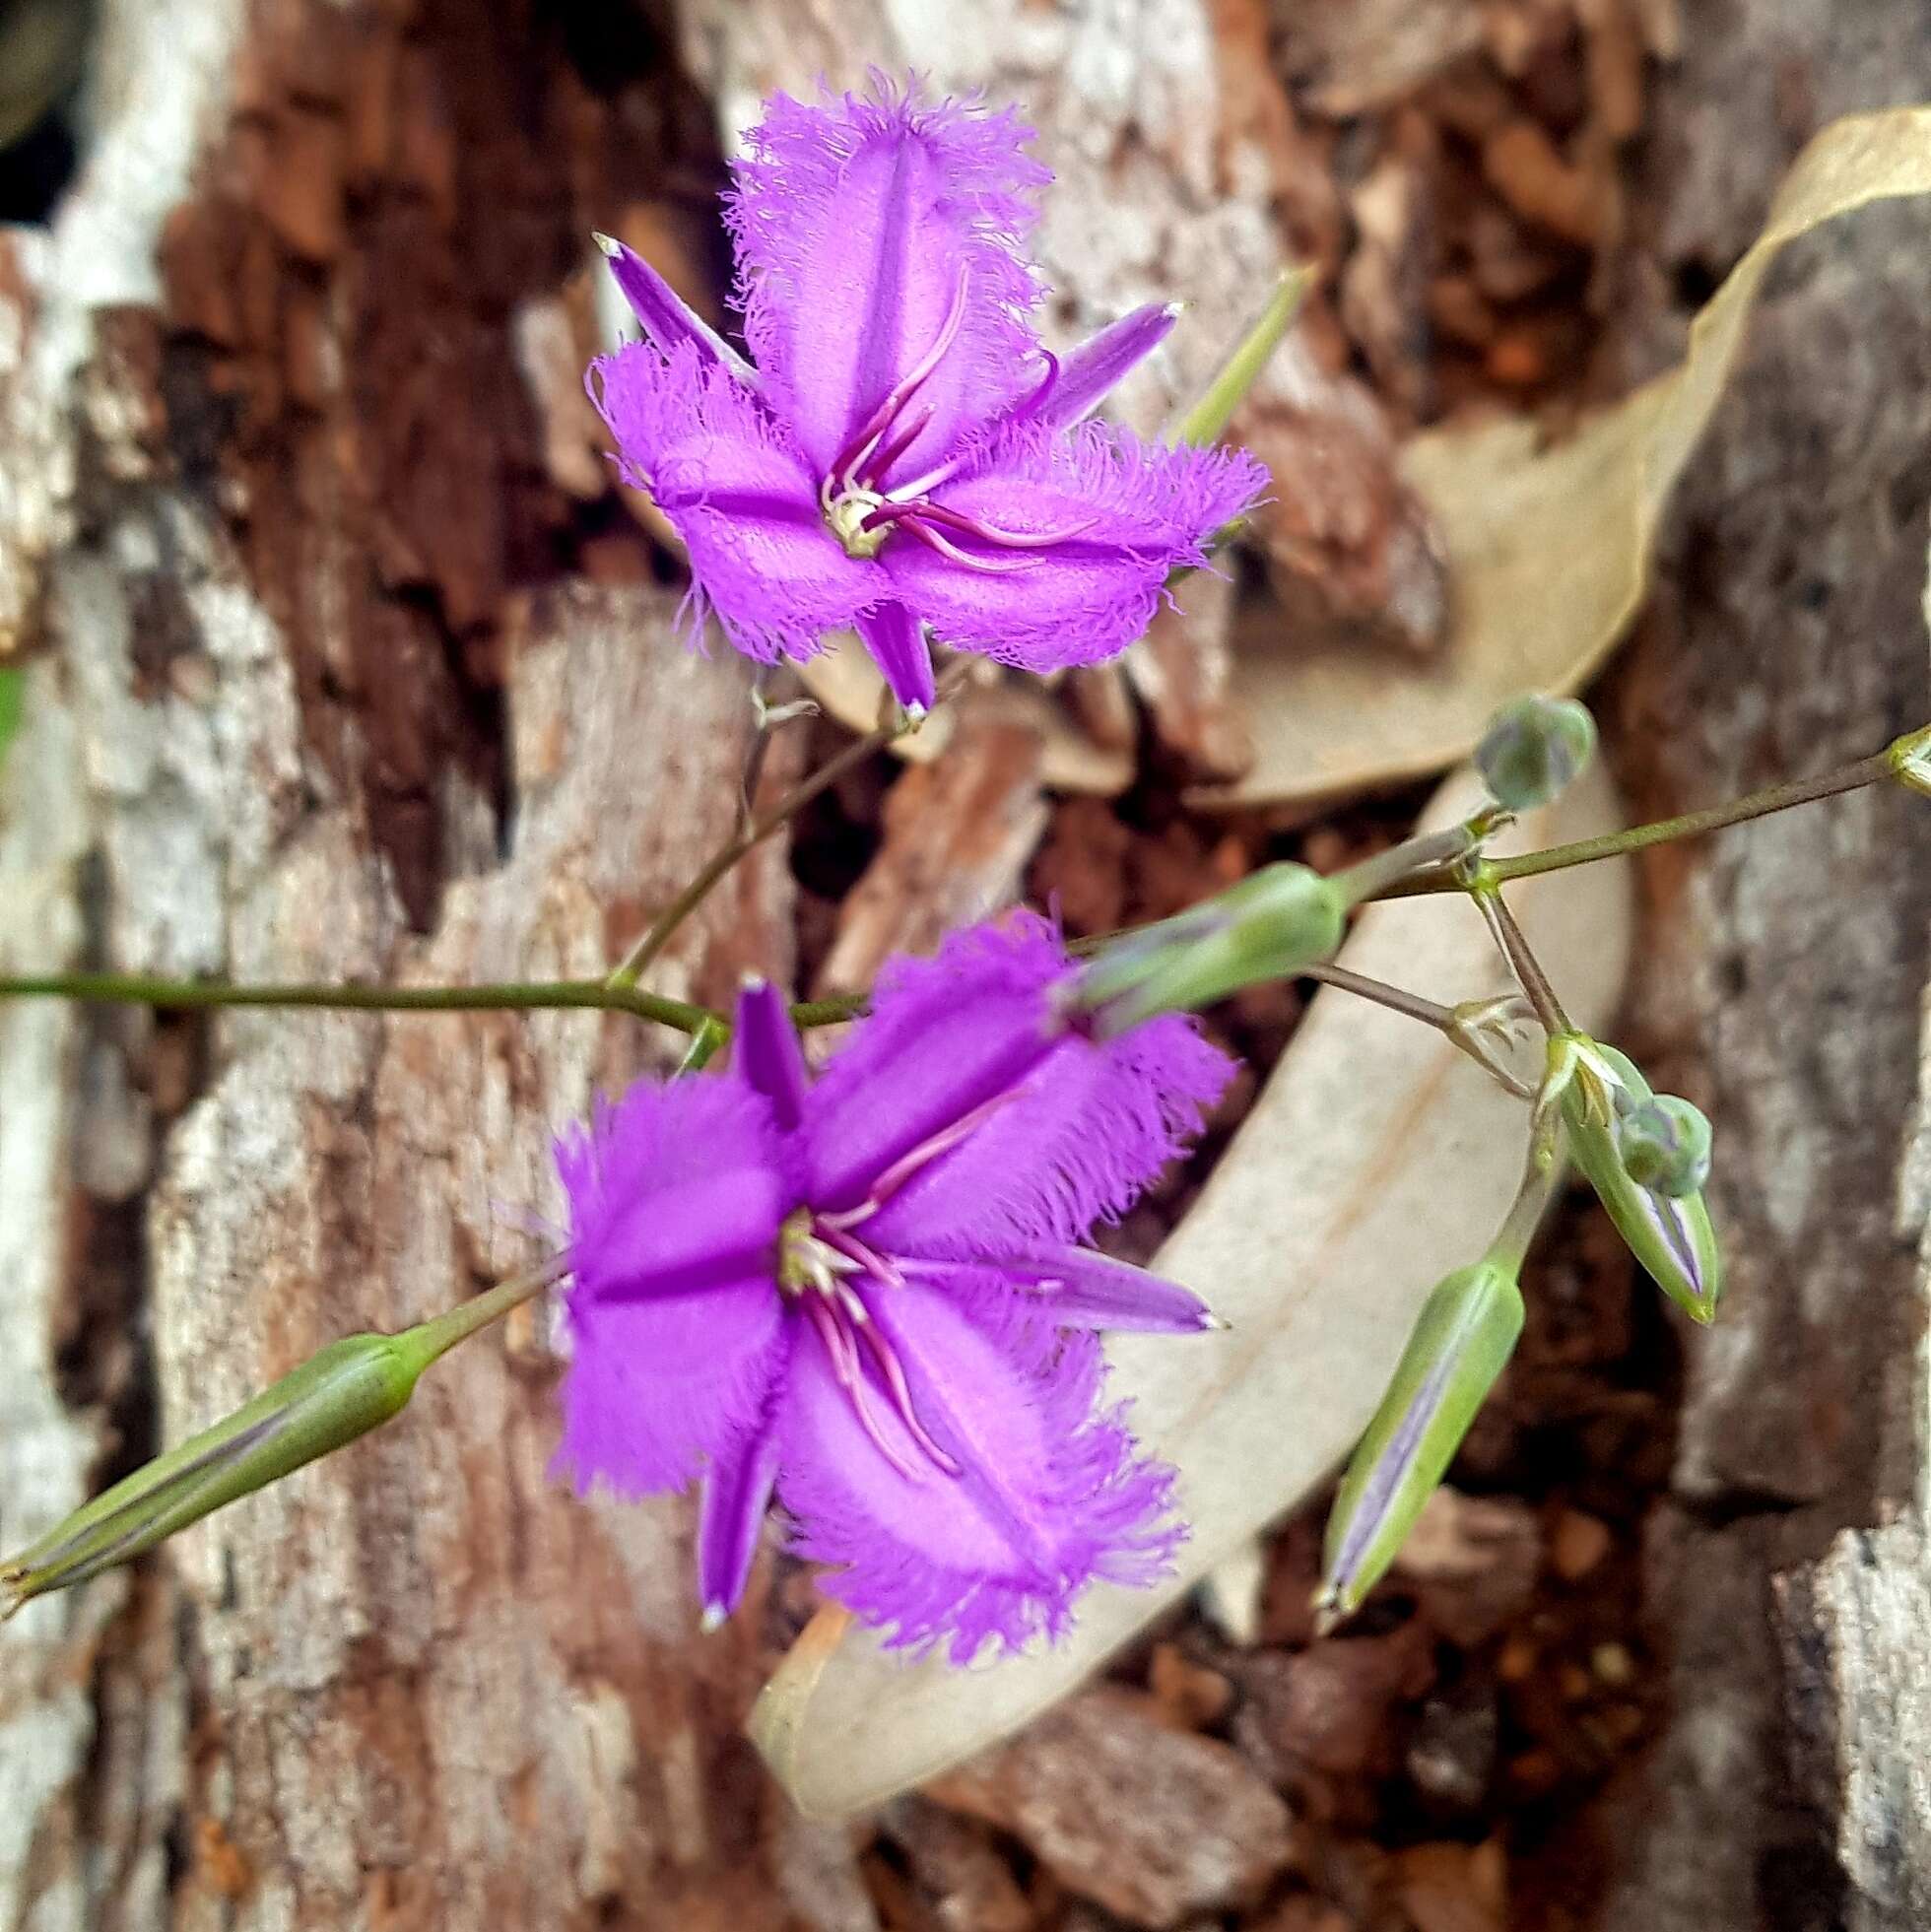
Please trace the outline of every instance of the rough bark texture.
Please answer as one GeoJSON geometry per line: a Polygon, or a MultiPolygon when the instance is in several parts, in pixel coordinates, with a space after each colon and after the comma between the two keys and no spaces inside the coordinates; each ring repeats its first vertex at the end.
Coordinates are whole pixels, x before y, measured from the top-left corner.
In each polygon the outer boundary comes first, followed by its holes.
{"type": "MultiPolygon", "coordinates": [[[[1917,1359],[1924,1314],[1912,1251],[1924,1215],[1899,1228],[1896,1178],[1911,1110],[1927,956],[1925,901],[1931,824],[1915,800],[1887,790],[1730,833],[1690,851],[1658,851],[1647,866],[1649,951],[1631,1012],[1666,1080],[1698,1098],[1720,1125],[1714,1200],[1732,1270],[1722,1320],[1685,1343],[1687,1389],[1673,1494],[1650,1552],[1656,1642],[1672,1660],[1673,1720],[1638,1788],[1626,1793],[1613,1925],[1632,1932],[1698,1932],[1710,1927],[1922,1926],[1925,1908],[1887,1847],[1922,1845],[1922,1795],[1906,1770],[1928,1744],[1921,1700],[1894,1697],[1899,1630],[1885,1605],[1909,1592],[1914,1529],[1861,1535],[1913,1498],[1928,1450],[1917,1359]],[[1847,1741],[1841,1766],[1804,1753],[1826,1715],[1847,1741]],[[1801,1579],[1780,1611],[1775,1581],[1801,1579]],[[1785,1676],[1783,1642],[1805,1667],[1785,1676]]],[[[1644,812],[1694,805],[1857,756],[1925,716],[1924,547],[1931,440],[1931,273],[1921,207],[1870,212],[1808,242],[1759,311],[1746,366],[1673,510],[1663,586],[1632,656],[1612,683],[1626,774],[1644,812]]],[[[1651,153],[1652,257],[1681,296],[1723,269],[1751,238],[1771,185],[1809,132],[1843,111],[1931,96],[1931,42],[1917,5],[1881,4],[1826,15],[1798,0],[1734,0],[1693,10],[1651,153]]]]}
{"type": "MultiPolygon", "coordinates": [[[[601,99],[575,78],[566,36],[593,15],[522,7],[128,4],[107,9],[100,145],[52,233],[0,238],[0,384],[9,488],[0,504],[0,579],[33,660],[27,730],[5,768],[0,951],[11,969],[76,965],[255,978],[456,980],[593,972],[727,831],[751,723],[739,660],[684,653],[637,538],[592,546],[604,585],[571,574],[570,507],[551,490],[511,344],[518,303],[551,296],[609,198],[666,191],[708,160],[675,131],[689,103],[653,41],[601,99]]],[[[32,1606],[0,1642],[0,1925],[55,1928],[704,1925],[792,1907],[800,1924],[866,1924],[841,1838],[764,1824],[737,1731],[756,1673],[756,1615],[723,1639],[697,1641],[684,1508],[573,1502],[549,1480],[557,1356],[529,1320],[471,1344],[435,1371],[391,1431],[185,1537],[132,1579],[32,1606]]],[[[418,1320],[527,1261],[553,1195],[547,1138],[668,1043],[615,1020],[253,1015],[203,1023],[15,1005],[0,1013],[0,1484],[10,1544],[38,1531],[119,1468],[205,1424],[337,1334],[418,1320]]],[[[789,974],[790,876],[769,847],[684,933],[656,977],[668,989],[725,995],[743,967],[789,974]]]]}

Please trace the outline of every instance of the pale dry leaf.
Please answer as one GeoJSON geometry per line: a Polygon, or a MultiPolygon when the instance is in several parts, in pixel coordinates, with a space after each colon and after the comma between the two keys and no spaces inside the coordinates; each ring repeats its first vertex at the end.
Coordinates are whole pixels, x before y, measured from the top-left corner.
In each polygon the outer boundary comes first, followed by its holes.
{"type": "MultiPolygon", "coordinates": [[[[1110,1343],[1115,1394],[1132,1399],[1135,1425],[1150,1449],[1178,1466],[1190,1537],[1173,1577],[1153,1591],[1095,1587],[1061,1646],[972,1670],[892,1655],[835,1611],[815,1620],[774,1676],[754,1712],[752,1735],[797,1804],[812,1815],[843,1815],[878,1803],[1017,1729],[1067,1693],[1283,1511],[1299,1502],[1338,1463],[1368,1419],[1423,1299],[1439,1274],[1482,1251],[1520,1180],[1525,1112],[1449,1044],[1391,1012],[1323,988],[1202,1195],[1153,1264],[1201,1293],[1232,1329],[1195,1340],[1119,1336],[1110,1343]]],[[[1595,1030],[1607,1021],[1625,975],[1631,914],[1627,860],[1529,880],[1511,899],[1579,1027],[1595,1030]]],[[[1378,905],[1364,915],[1341,958],[1353,968],[1450,1001],[1501,989],[1501,970],[1480,920],[1459,900],[1423,899],[1378,905]]],[[[1598,769],[1513,834],[1536,844],[1597,833],[1618,822],[1611,786],[1598,769]]],[[[1465,775],[1443,788],[1427,823],[1451,824],[1478,801],[1465,775]]]]}
{"type": "Polygon", "coordinates": [[[1240,782],[1195,793],[1196,804],[1232,806],[1341,796],[1430,774],[1466,756],[1494,708],[1525,691],[1572,692],[1595,670],[1623,633],[1646,594],[1654,537],[1667,500],[1724,390],[1756,294],[1781,247],[1819,225],[1876,200],[1931,193],[1931,106],[1860,115],[1831,124],[1804,150],[1778,191],[1764,231],[1694,323],[1685,362],[1552,445],[1528,419],[1423,433],[1403,448],[1401,471],[1429,508],[1450,564],[1454,608],[1447,642],[1421,667],[1349,638],[1250,640],[1234,659],[1234,706],[1253,726],[1257,760],[1240,782]]]}

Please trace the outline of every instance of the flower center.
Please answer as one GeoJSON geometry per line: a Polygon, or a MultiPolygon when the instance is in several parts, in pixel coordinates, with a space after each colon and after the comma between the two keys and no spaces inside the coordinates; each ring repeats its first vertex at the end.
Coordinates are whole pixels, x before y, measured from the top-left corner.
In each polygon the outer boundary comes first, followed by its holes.
{"type": "Polygon", "coordinates": [[[857,1272],[859,1264],[821,1236],[813,1209],[801,1206],[786,1217],[779,1229],[776,1279],[781,1292],[796,1300],[811,1292],[835,1299],[840,1277],[857,1272]]]}
{"type": "Polygon", "coordinates": [[[934,1471],[957,1477],[961,1465],[929,1433],[915,1412],[902,1362],[867,1306],[854,1278],[863,1278],[873,1289],[902,1287],[903,1278],[894,1261],[805,1206],[787,1215],[779,1230],[776,1280],[781,1294],[798,1304],[816,1334],[862,1429],[883,1457],[907,1481],[922,1482],[934,1471]],[[883,1425],[880,1404],[897,1421],[897,1432],[883,1425]]]}
{"type": "Polygon", "coordinates": [[[835,490],[833,479],[828,477],[821,488],[821,506],[827,528],[849,557],[860,560],[876,558],[894,528],[890,521],[881,521],[867,528],[866,519],[883,506],[886,500],[876,491],[848,482],[835,490]]]}

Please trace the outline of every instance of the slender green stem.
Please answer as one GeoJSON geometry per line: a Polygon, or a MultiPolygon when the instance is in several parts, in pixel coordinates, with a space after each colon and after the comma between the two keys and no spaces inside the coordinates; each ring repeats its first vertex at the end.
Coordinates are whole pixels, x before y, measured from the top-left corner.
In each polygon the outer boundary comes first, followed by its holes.
{"type": "Polygon", "coordinates": [[[0,978],[0,1001],[23,998],[65,998],[85,1003],[142,1005],[166,1011],[243,1007],[273,1007],[384,1012],[451,1012],[586,1009],[622,1012],[668,1026],[689,1034],[725,1027],[722,1017],[708,1008],[628,987],[613,987],[602,979],[497,983],[457,986],[398,986],[316,983],[234,984],[135,974],[78,973],[0,978]]]}
{"type": "MultiPolygon", "coordinates": [[[[656,960],[684,922],[740,861],[844,774],[911,728],[894,705],[895,715],[848,745],[719,848],[633,945],[607,978],[611,988],[632,988],[656,960]]],[[[934,705],[944,702],[958,688],[965,672],[962,667],[939,687],[934,705]]]]}
{"type": "Polygon", "coordinates": [[[1501,820],[1496,812],[1487,810],[1468,823],[1408,839],[1333,876],[1333,883],[1350,906],[1392,896],[1405,883],[1439,882],[1445,870],[1478,850],[1481,840],[1501,820]]]}
{"type": "Polygon", "coordinates": [[[1722,829],[1804,804],[1852,791],[1897,776],[1895,746],[1814,778],[1776,785],[1718,806],[1534,852],[1487,859],[1467,882],[1456,878],[1420,877],[1394,883],[1372,896],[1380,899],[1427,895],[1502,884],[1603,859],[1722,829]]]}
{"type": "Polygon", "coordinates": [[[1563,1178],[1565,1167],[1562,1130],[1558,1124],[1552,1144],[1545,1152],[1532,1143],[1522,1184],[1485,1258],[1518,1273],[1548,1205],[1563,1178]]]}
{"type": "Polygon", "coordinates": [[[1470,1022],[1471,1012],[1492,1012],[1500,1002],[1472,1002],[1469,1007],[1452,1008],[1330,963],[1302,966],[1298,976],[1328,984],[1419,1022],[1439,1032],[1459,1050],[1465,1053],[1510,1094],[1525,1100],[1534,1099],[1535,1089],[1520,1078],[1491,1046],[1485,1026],[1470,1022]]]}
{"type": "Polygon", "coordinates": [[[1552,1037],[1573,1031],[1552,984],[1530,947],[1527,938],[1502,899],[1498,889],[1491,886],[1474,891],[1475,900],[1543,1027],[1552,1037]]]}
{"type": "Polygon", "coordinates": [[[1331,964],[1315,964],[1301,967],[1298,976],[1329,984],[1413,1019],[1444,1033],[1453,1033],[1456,1023],[1455,1010],[1403,989],[1331,964]]]}

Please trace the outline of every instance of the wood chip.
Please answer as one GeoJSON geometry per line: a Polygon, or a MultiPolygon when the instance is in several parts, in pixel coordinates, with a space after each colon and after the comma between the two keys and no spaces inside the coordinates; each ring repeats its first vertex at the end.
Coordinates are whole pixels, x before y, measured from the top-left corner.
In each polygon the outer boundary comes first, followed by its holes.
{"type": "Polygon", "coordinates": [[[1542,1553],[1540,1528],[1529,1506],[1513,1499],[1471,1498],[1445,1485],[1431,1497],[1395,1563],[1397,1577],[1416,1595],[1429,1621],[1452,1641],[1468,1648],[1489,1638],[1521,1613],[1531,1596],[1542,1553]]]}
{"type": "Polygon", "coordinates": [[[1356,0],[1356,4],[1307,4],[1307,0],[1273,0],[1280,65],[1310,106],[1325,116],[1349,118],[1390,106],[1481,44],[1484,33],[1481,12],[1465,0],[1356,0]]]}
{"type": "Polygon", "coordinates": [[[1236,587],[1229,576],[1196,570],[1174,586],[1172,603],[1161,606],[1146,635],[1130,649],[1124,661],[1127,681],[1148,706],[1159,739],[1194,771],[1235,780],[1253,764],[1254,747],[1245,723],[1231,699],[1232,658],[1231,633],[1236,587]]]}
{"type": "Polygon", "coordinates": [[[1254,1902],[1296,1854],[1289,1808],[1236,1752],[1224,1743],[1167,1729],[1133,1695],[1110,1687],[1083,1692],[1016,1739],[930,1785],[933,1800],[1015,1833],[1065,1886],[1138,1927],[1176,1928],[1194,1914],[1254,1902]]]}

